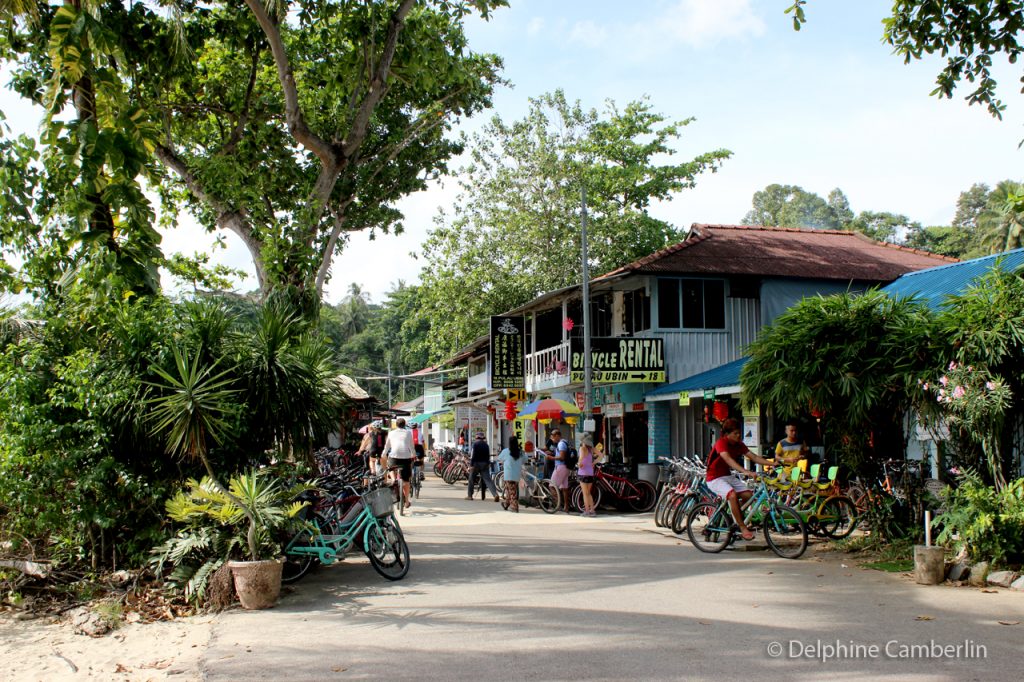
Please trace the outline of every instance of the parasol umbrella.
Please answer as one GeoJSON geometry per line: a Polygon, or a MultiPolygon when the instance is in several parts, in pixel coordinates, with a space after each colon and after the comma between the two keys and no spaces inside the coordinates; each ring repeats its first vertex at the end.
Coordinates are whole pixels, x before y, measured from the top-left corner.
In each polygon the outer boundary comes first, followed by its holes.
{"type": "Polygon", "coordinates": [[[548,398],[525,404],[516,418],[521,419],[547,419],[560,420],[568,417],[581,415],[581,411],[575,404],[559,399],[548,398]]]}

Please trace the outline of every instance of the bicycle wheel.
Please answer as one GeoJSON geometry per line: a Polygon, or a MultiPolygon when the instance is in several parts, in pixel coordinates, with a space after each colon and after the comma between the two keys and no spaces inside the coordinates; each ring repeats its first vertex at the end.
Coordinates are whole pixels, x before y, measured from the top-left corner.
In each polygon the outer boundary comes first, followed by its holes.
{"type": "Polygon", "coordinates": [[[829,538],[840,539],[848,537],[853,532],[857,525],[857,516],[856,507],[850,499],[844,496],[837,496],[828,499],[822,504],[818,512],[818,519],[822,530],[829,538]]]}
{"type": "Polygon", "coordinates": [[[665,522],[668,510],[675,497],[671,489],[666,487],[662,492],[657,501],[654,511],[654,519],[656,527],[667,527],[665,522]]]}
{"type": "Polygon", "coordinates": [[[501,491],[505,490],[504,483],[504,478],[503,471],[500,471],[491,478],[495,486],[496,490],[501,491]]]}
{"type": "Polygon", "coordinates": [[[681,535],[686,532],[689,514],[699,501],[699,496],[695,493],[688,493],[683,496],[674,510],[674,514],[670,521],[670,525],[666,525],[676,534],[681,535]]]}
{"type": "Polygon", "coordinates": [[[535,496],[541,509],[547,513],[552,514],[558,511],[561,506],[560,490],[552,486],[546,481],[539,481],[536,483],[535,496]]]}
{"type": "Polygon", "coordinates": [[[644,480],[636,480],[631,482],[635,489],[632,496],[626,500],[630,510],[640,513],[649,512],[654,506],[657,499],[657,494],[653,484],[644,480]]]}
{"type": "Polygon", "coordinates": [[[798,559],[805,551],[808,544],[808,533],[806,525],[801,517],[794,509],[781,505],[773,505],[767,512],[763,525],[764,536],[769,547],[781,558],[798,559]]]}
{"type": "Polygon", "coordinates": [[[409,569],[410,558],[408,546],[400,529],[392,518],[379,519],[367,532],[367,544],[365,551],[374,569],[386,579],[394,581],[402,579],[407,573],[409,569]]]}
{"type": "Polygon", "coordinates": [[[690,511],[687,517],[687,534],[691,542],[698,550],[708,553],[717,553],[723,551],[730,543],[732,539],[732,518],[724,504],[709,502],[705,502],[695,505],[690,511]]]}
{"type": "Polygon", "coordinates": [[[453,464],[445,468],[442,473],[442,480],[446,483],[450,485],[454,485],[456,481],[457,472],[456,470],[457,466],[453,464]]]}
{"type": "Polygon", "coordinates": [[[313,537],[309,530],[302,530],[286,544],[282,569],[282,583],[289,584],[297,581],[306,575],[318,561],[315,556],[307,554],[290,554],[289,550],[296,547],[307,547],[311,545],[313,537]]]}

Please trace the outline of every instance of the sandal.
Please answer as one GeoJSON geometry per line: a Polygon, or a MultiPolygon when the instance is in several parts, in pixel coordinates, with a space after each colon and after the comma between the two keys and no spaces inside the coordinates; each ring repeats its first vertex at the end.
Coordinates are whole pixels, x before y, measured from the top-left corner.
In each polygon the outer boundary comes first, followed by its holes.
{"type": "Polygon", "coordinates": [[[745,541],[752,541],[755,537],[755,533],[749,530],[741,534],[741,538],[745,541]]]}

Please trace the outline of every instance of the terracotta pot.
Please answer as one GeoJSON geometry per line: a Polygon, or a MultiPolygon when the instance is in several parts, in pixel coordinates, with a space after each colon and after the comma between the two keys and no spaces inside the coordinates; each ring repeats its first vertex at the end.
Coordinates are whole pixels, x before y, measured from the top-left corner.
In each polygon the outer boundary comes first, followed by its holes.
{"type": "Polygon", "coordinates": [[[235,590],[243,608],[252,610],[270,608],[276,603],[280,594],[283,563],[280,559],[257,561],[233,561],[227,562],[233,575],[235,590]]]}

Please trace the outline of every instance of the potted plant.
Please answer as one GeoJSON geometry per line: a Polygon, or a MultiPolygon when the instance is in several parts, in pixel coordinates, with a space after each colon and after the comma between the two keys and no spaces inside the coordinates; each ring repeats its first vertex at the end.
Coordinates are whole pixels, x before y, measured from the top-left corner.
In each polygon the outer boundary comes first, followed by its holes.
{"type": "Polygon", "coordinates": [[[190,480],[185,490],[179,492],[166,503],[169,518],[185,525],[174,537],[155,551],[158,570],[169,560],[175,565],[170,580],[181,585],[187,597],[204,598],[210,578],[225,563],[232,573],[235,591],[244,609],[268,608],[276,602],[280,592],[282,567],[277,532],[302,509],[303,503],[293,502],[297,492],[284,486],[267,470],[255,470],[230,477],[226,491],[207,476],[200,481],[190,480]],[[239,500],[248,509],[247,515],[239,505],[239,500]]]}
{"type": "MultiPolygon", "coordinates": [[[[227,558],[244,559],[231,565],[236,590],[244,608],[266,608],[275,602],[280,589],[280,548],[273,540],[273,532],[285,519],[300,511],[302,504],[287,502],[294,498],[294,491],[283,492],[277,483],[255,472],[233,477],[226,488],[214,472],[207,455],[210,442],[221,444],[228,419],[233,413],[237,390],[231,387],[231,369],[214,374],[216,365],[202,367],[199,359],[193,359],[174,348],[176,374],[154,369],[166,383],[153,385],[161,393],[148,401],[153,407],[150,417],[154,424],[153,431],[166,437],[168,453],[182,457],[198,459],[208,473],[201,482],[190,481],[190,492],[174,498],[167,504],[170,512],[193,525],[188,532],[156,550],[158,566],[169,558],[177,564],[171,577],[180,581],[188,571],[178,570],[192,550],[206,546],[221,547],[220,562],[227,558]],[[253,591],[263,595],[249,598],[253,591]]],[[[216,568],[217,556],[212,563],[206,561],[192,578],[192,594],[201,596],[206,581],[216,568]]]]}

